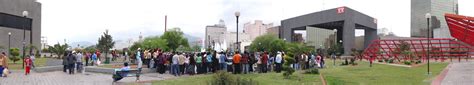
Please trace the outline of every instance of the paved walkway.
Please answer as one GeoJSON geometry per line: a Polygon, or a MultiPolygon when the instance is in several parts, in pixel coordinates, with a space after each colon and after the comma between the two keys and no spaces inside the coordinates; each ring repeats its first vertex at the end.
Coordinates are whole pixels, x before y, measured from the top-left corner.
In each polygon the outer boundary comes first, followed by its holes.
{"type": "MultiPolygon", "coordinates": [[[[135,79],[137,78],[133,77],[128,77],[114,83],[110,74],[92,73],[87,73],[83,74],[77,73],[73,75],[66,74],[66,73],[59,71],[40,73],[36,73],[34,72],[30,74],[32,75],[24,75],[24,71],[15,71],[8,77],[0,77],[0,85],[113,85],[111,84],[118,85],[124,85],[136,83],[135,79]]],[[[166,74],[148,73],[150,74],[145,74],[142,76],[140,78],[139,84],[150,85],[151,85],[151,81],[157,80],[161,80],[178,78],[168,74],[166,74]]]]}
{"type": "Polygon", "coordinates": [[[474,85],[474,61],[467,61],[469,62],[463,61],[465,62],[452,62],[452,64],[447,74],[444,78],[441,83],[441,85],[474,85]]]}

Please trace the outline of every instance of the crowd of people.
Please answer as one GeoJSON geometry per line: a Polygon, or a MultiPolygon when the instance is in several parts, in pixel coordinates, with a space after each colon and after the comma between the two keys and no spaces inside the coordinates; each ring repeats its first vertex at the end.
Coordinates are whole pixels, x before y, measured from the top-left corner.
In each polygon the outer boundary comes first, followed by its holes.
{"type": "MultiPolygon", "coordinates": [[[[282,66],[285,61],[284,57],[287,56],[284,52],[268,53],[270,52],[259,52],[251,53],[246,51],[242,53],[238,52],[218,52],[214,51],[208,52],[165,52],[160,49],[155,49],[143,50],[139,48],[136,52],[131,55],[132,56],[131,61],[138,65],[137,68],[141,70],[142,65],[146,65],[146,68],[155,69],[157,73],[163,74],[167,72],[175,76],[178,76],[186,74],[192,75],[199,74],[213,73],[220,70],[231,72],[235,74],[245,74],[253,72],[262,73],[266,73],[270,71],[274,71],[278,73],[282,71],[282,66]]],[[[297,70],[303,69],[316,68],[324,68],[324,57],[314,54],[304,53],[294,57],[296,62],[290,66],[297,70]]],[[[124,56],[128,56],[130,55],[122,55],[124,56]]]]}

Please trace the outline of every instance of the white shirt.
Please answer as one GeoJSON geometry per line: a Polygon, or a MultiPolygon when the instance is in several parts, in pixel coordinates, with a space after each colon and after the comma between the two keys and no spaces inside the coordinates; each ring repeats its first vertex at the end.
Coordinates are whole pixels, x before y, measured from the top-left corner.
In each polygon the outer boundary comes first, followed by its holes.
{"type": "Polygon", "coordinates": [[[281,63],[282,59],[282,58],[281,54],[278,54],[275,59],[276,64],[277,63],[281,63]]]}

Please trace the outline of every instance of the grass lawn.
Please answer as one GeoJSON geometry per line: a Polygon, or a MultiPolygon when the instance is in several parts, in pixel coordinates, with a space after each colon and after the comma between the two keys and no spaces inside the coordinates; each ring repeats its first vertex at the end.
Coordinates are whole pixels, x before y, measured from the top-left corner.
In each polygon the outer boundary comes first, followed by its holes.
{"type": "Polygon", "coordinates": [[[332,61],[329,61],[330,66],[326,69],[320,70],[323,74],[328,84],[329,85],[382,85],[380,84],[387,85],[425,85],[430,84],[432,79],[442,71],[449,63],[430,63],[430,70],[432,73],[432,75],[427,75],[427,64],[420,66],[411,68],[386,65],[378,64],[374,64],[373,67],[369,67],[369,62],[356,62],[360,65],[354,66],[335,66],[337,67],[332,66],[332,61]]]}
{"type": "MultiPolygon", "coordinates": [[[[275,73],[271,72],[273,73],[253,74],[242,74],[236,75],[242,78],[251,78],[253,81],[257,81],[258,85],[295,85],[293,84],[302,85],[318,85],[322,83],[318,74],[305,74],[297,73],[295,72],[293,76],[289,79],[284,79],[282,73],[275,73]]],[[[174,79],[172,80],[165,80],[153,82],[153,85],[205,85],[209,84],[207,83],[212,77],[212,75],[199,75],[195,76],[192,76],[174,79]]]]}
{"type": "MultiPolygon", "coordinates": [[[[19,60],[14,63],[13,62],[12,60],[8,60],[8,66],[9,70],[21,70],[23,66],[22,65],[22,61],[21,59],[19,60]]],[[[35,62],[35,66],[38,67],[46,66],[46,63],[49,58],[36,58],[35,62]]]]}

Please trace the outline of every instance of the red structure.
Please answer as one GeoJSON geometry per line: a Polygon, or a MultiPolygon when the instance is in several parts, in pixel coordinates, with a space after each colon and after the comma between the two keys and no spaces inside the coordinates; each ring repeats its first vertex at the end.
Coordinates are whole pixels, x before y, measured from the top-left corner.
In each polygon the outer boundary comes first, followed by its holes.
{"type": "Polygon", "coordinates": [[[364,50],[363,55],[358,58],[362,59],[364,58],[369,60],[371,58],[380,60],[381,59],[393,58],[399,60],[406,60],[412,58],[426,60],[427,58],[427,53],[430,52],[430,59],[438,60],[439,59],[444,60],[448,58],[457,58],[460,62],[461,58],[467,59],[471,56],[474,56],[474,36],[471,35],[474,34],[474,18],[465,16],[450,14],[446,14],[445,17],[450,30],[451,35],[456,39],[444,38],[430,38],[428,42],[428,38],[422,38],[400,39],[393,39],[375,40],[364,50]]]}

